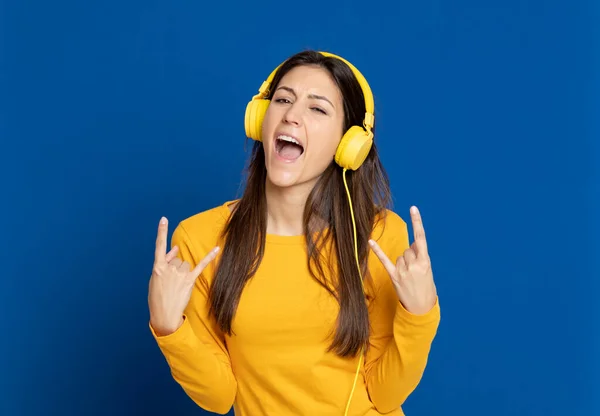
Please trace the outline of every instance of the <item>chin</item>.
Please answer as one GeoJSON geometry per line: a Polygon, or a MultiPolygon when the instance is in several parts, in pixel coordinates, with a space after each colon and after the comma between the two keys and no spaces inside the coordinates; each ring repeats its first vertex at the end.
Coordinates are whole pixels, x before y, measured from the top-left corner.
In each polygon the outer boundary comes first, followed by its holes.
{"type": "Polygon", "coordinates": [[[280,188],[285,188],[300,184],[301,182],[299,175],[295,172],[288,171],[284,171],[279,169],[275,169],[274,171],[270,170],[267,173],[267,178],[270,183],[274,186],[280,188]]]}
{"type": "Polygon", "coordinates": [[[282,171],[277,170],[276,172],[267,172],[267,180],[270,186],[277,189],[289,191],[293,189],[303,192],[308,191],[314,187],[320,176],[312,176],[306,177],[306,175],[302,175],[298,172],[282,171]]]}
{"type": "Polygon", "coordinates": [[[265,162],[267,169],[267,179],[272,186],[279,188],[289,188],[299,186],[315,185],[314,184],[322,172],[318,172],[318,169],[310,169],[306,164],[305,154],[292,161],[284,159],[278,155],[275,149],[272,150],[266,154],[265,162]]]}

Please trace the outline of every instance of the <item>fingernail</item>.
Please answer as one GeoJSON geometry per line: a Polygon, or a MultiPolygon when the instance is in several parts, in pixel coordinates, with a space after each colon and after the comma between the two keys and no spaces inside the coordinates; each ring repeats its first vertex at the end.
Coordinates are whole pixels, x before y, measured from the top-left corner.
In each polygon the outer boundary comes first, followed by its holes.
{"type": "Polygon", "coordinates": [[[160,224],[165,224],[167,223],[167,219],[163,216],[162,218],[161,216],[160,224]]]}
{"type": "Polygon", "coordinates": [[[371,239],[369,240],[368,241],[369,245],[373,246],[375,242],[371,239]]]}
{"type": "Polygon", "coordinates": [[[418,213],[416,212],[418,211],[416,206],[412,206],[411,208],[411,212],[414,214],[418,213]]]}

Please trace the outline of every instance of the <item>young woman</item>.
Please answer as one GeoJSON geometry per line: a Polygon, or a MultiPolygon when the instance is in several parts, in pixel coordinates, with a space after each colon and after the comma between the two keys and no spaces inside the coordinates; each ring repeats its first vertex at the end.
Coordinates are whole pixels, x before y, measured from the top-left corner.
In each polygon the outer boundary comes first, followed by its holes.
{"type": "Polygon", "coordinates": [[[171,250],[167,252],[167,219],[159,222],[154,266],[149,286],[150,328],[177,381],[193,401],[206,410],[223,415],[233,407],[237,416],[283,415],[403,415],[401,405],[420,382],[441,317],[423,225],[416,206],[410,209],[415,241],[410,245],[406,221],[389,209],[389,184],[373,141],[373,99],[367,82],[351,64],[336,55],[306,50],[291,57],[273,72],[247,107],[246,134],[255,140],[246,187],[241,198],[189,217],[177,225],[172,236],[171,250]]]}

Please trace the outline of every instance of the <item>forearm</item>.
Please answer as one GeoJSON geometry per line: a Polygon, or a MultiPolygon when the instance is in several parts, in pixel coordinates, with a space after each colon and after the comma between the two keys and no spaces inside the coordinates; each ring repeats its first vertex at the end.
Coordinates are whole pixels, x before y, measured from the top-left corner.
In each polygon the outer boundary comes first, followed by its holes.
{"type": "Polygon", "coordinates": [[[225,415],[232,407],[237,389],[237,384],[228,359],[218,348],[214,348],[201,340],[196,336],[187,319],[185,319],[181,327],[173,333],[166,336],[157,336],[151,325],[150,328],[160,349],[169,365],[173,377],[191,399],[198,405],[208,411],[225,415]]]}
{"type": "Polygon", "coordinates": [[[383,413],[391,411],[401,406],[409,395],[413,392],[419,383],[426,367],[431,346],[439,325],[440,315],[439,305],[437,301],[432,310],[423,315],[413,315],[408,312],[398,303],[393,325],[393,336],[382,355],[368,368],[367,377],[367,386],[370,398],[378,410],[383,413]]]}

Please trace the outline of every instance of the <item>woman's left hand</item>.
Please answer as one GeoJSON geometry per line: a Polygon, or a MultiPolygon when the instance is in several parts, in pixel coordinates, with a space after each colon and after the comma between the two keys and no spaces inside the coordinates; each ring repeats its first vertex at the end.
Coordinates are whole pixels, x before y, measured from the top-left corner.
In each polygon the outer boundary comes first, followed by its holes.
{"type": "Polygon", "coordinates": [[[391,278],[400,302],[408,312],[418,315],[424,314],[430,311],[437,301],[437,292],[433,277],[432,269],[427,247],[425,232],[419,210],[413,206],[410,211],[414,233],[414,243],[397,259],[395,264],[390,260],[375,241],[371,240],[369,242],[373,250],[389,274],[391,278]]]}

